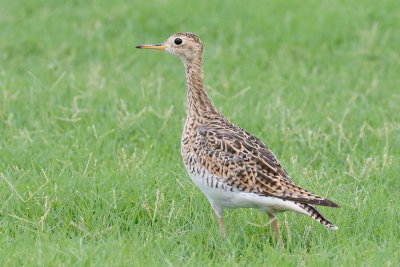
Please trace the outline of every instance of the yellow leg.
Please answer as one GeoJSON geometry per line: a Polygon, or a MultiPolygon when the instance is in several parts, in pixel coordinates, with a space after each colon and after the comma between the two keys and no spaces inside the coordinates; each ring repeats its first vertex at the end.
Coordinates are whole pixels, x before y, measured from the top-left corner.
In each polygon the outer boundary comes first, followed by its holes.
{"type": "Polygon", "coordinates": [[[268,214],[270,218],[270,222],[272,229],[273,229],[280,248],[284,249],[284,244],[280,233],[279,224],[277,217],[273,214],[269,213],[268,214]]]}
{"type": "Polygon", "coordinates": [[[224,213],[224,209],[220,206],[216,204],[210,200],[209,200],[212,207],[216,214],[218,218],[219,226],[221,234],[224,240],[225,238],[226,240],[226,230],[223,217],[224,213]]]}
{"type": "Polygon", "coordinates": [[[226,239],[226,229],[224,224],[224,220],[223,217],[218,217],[219,225],[220,229],[223,239],[226,239]]]}

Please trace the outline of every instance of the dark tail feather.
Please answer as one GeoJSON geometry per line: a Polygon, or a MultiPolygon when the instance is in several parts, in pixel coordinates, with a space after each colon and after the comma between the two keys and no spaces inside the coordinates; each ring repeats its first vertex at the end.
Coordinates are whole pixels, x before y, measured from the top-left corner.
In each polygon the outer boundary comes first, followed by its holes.
{"type": "Polygon", "coordinates": [[[322,224],[326,227],[334,230],[338,230],[338,227],[336,226],[323,216],[321,212],[316,208],[311,205],[307,204],[299,203],[297,204],[302,208],[314,219],[322,224]]]}
{"type": "Polygon", "coordinates": [[[321,199],[314,198],[298,197],[285,196],[280,198],[283,198],[281,199],[290,200],[298,203],[302,203],[310,205],[316,205],[325,206],[329,207],[340,208],[340,205],[339,205],[334,202],[324,198],[320,197],[321,199]]]}
{"type": "Polygon", "coordinates": [[[291,200],[295,202],[303,203],[311,205],[316,205],[340,208],[340,206],[334,202],[329,200],[310,192],[303,188],[302,188],[292,182],[283,180],[279,182],[281,182],[287,190],[286,190],[282,193],[284,194],[277,196],[283,199],[291,200]]]}

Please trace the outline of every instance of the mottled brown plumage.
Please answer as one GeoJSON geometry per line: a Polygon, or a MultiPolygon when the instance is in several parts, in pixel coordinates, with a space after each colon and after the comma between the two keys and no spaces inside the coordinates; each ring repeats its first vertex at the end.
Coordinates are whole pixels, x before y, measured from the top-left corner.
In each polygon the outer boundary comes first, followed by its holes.
{"type": "Polygon", "coordinates": [[[179,56],[183,60],[186,72],[188,108],[186,121],[181,140],[181,150],[184,163],[190,176],[208,198],[219,219],[221,231],[224,237],[226,232],[223,220],[223,212],[225,208],[256,208],[267,212],[271,219],[271,223],[281,246],[283,246],[275,213],[287,210],[295,211],[309,215],[329,228],[336,229],[338,228],[326,219],[313,205],[319,205],[333,207],[340,207],[336,203],[308,191],[296,185],[268,147],[253,135],[228,121],[214,106],[207,94],[203,83],[202,60],[203,45],[198,37],[191,33],[178,33],[171,36],[165,43],[157,45],[143,45],[137,47],[163,50],[179,56]]]}

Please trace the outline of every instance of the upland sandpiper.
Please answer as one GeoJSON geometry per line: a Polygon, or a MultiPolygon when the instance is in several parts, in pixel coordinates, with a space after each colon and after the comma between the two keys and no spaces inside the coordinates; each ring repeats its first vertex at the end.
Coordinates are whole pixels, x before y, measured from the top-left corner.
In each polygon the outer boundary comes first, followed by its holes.
{"type": "Polygon", "coordinates": [[[228,121],[214,106],[207,94],[203,81],[202,60],[203,46],[198,36],[192,33],[178,33],[171,36],[163,44],[140,45],[136,48],[164,50],[181,58],[185,66],[187,83],[187,117],[181,140],[181,151],[184,163],[188,173],[191,178],[207,197],[218,218],[221,233],[225,239],[226,231],[223,217],[224,209],[235,208],[255,208],[268,214],[279,245],[283,247],[278,221],[274,214],[288,210],[302,213],[310,216],[330,229],[338,229],[317,210],[313,205],[336,207],[341,207],[333,202],[297,186],[267,146],[252,134],[228,121]]]}

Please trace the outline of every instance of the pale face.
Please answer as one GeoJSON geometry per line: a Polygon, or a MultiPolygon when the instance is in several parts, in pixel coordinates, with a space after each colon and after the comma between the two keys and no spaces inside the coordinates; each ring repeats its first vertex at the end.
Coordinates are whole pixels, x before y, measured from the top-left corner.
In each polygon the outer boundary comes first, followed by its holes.
{"type": "Polygon", "coordinates": [[[149,45],[140,45],[136,47],[138,48],[151,49],[164,50],[172,54],[180,57],[184,61],[190,61],[197,58],[201,58],[203,47],[201,42],[197,36],[193,34],[189,33],[178,33],[169,37],[165,42],[161,44],[149,45]]]}

